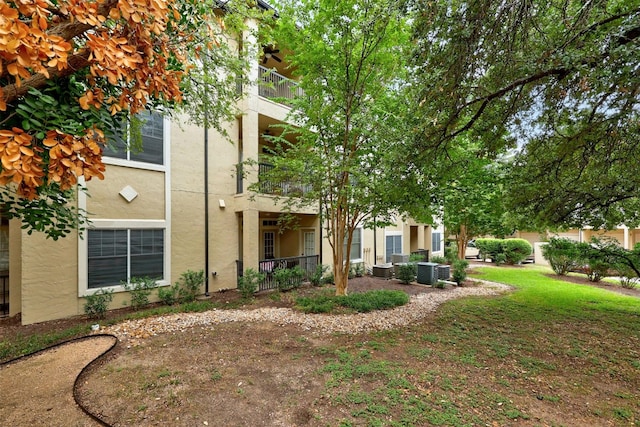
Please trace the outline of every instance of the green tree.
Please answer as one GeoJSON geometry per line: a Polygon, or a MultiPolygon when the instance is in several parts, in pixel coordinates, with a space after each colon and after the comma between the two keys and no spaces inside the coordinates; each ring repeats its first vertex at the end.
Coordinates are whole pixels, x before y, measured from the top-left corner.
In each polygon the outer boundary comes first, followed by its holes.
{"type": "Polygon", "coordinates": [[[388,162],[388,154],[404,136],[395,130],[401,127],[400,110],[407,105],[399,97],[405,74],[403,49],[408,43],[404,13],[397,1],[390,0],[291,0],[283,3],[275,32],[279,48],[294,53],[287,57],[299,77],[304,94],[293,102],[291,118],[299,127],[285,127],[285,134],[295,135],[295,144],[283,138],[276,140],[274,168],[269,178],[297,181],[307,190],[301,196],[285,199],[290,209],[296,206],[319,206],[326,225],[326,236],[331,247],[337,295],[346,294],[354,230],[360,225],[371,226],[376,221],[380,223],[390,220],[391,202],[387,197],[390,175],[396,173],[388,162]]]}
{"type": "Polygon", "coordinates": [[[459,142],[449,150],[448,160],[443,158],[438,163],[438,169],[440,173],[438,193],[442,199],[443,213],[443,220],[447,233],[455,235],[459,259],[464,259],[467,245],[469,241],[481,236],[489,234],[500,236],[511,233],[505,224],[506,220],[506,214],[503,201],[504,194],[506,169],[504,164],[496,161],[492,161],[483,156],[477,146],[470,144],[459,137],[459,142]]]}
{"type": "Polygon", "coordinates": [[[522,149],[516,160],[509,190],[509,208],[518,212],[531,224],[543,227],[550,224],[608,226],[624,222],[628,225],[640,223],[640,204],[636,190],[640,184],[640,175],[633,172],[638,168],[639,131],[640,75],[637,71],[637,59],[640,55],[640,0],[587,2],[576,0],[512,1],[487,0],[452,2],[441,0],[415,0],[417,13],[414,22],[416,100],[421,118],[415,152],[423,151],[426,156],[434,150],[455,145],[458,136],[463,135],[482,144],[487,152],[495,152],[518,141],[522,149]]]}

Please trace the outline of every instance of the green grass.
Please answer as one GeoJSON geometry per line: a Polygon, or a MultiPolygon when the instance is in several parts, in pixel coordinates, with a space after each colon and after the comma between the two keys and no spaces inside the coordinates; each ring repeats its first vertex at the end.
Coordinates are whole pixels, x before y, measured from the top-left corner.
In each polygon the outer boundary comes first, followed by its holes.
{"type": "Polygon", "coordinates": [[[477,277],[487,280],[511,285],[517,288],[519,292],[514,292],[506,297],[511,303],[527,305],[532,320],[546,319],[548,315],[561,318],[567,316],[576,316],[583,318],[596,311],[607,313],[627,314],[638,316],[640,312],[640,299],[616,294],[610,291],[586,285],[573,284],[545,275],[551,273],[550,269],[539,266],[531,266],[526,269],[481,267],[475,270],[479,273],[477,277]]]}
{"type": "Polygon", "coordinates": [[[516,290],[497,297],[473,297],[450,301],[441,306],[433,319],[415,326],[387,332],[386,336],[377,336],[375,345],[366,357],[361,353],[362,345],[339,348],[326,362],[323,372],[332,374],[326,389],[351,416],[344,425],[389,425],[393,426],[432,425],[460,426],[479,425],[510,425],[519,420],[532,420],[531,407],[552,405],[561,419],[542,420],[534,425],[562,425],[571,419],[572,406],[589,400],[594,423],[640,425],[640,367],[637,343],[640,338],[640,299],[621,295],[591,286],[569,283],[547,275],[552,270],[536,266],[523,268],[503,267],[481,267],[476,269],[478,278],[512,285],[516,290]],[[384,404],[389,411],[384,419],[370,410],[373,404],[384,404]],[[603,383],[616,390],[614,394],[605,392],[594,398],[603,383]],[[612,407],[608,400],[613,394],[620,402],[612,407]],[[357,375],[364,370],[371,374],[357,375]],[[392,360],[394,365],[383,364],[392,360]]]}

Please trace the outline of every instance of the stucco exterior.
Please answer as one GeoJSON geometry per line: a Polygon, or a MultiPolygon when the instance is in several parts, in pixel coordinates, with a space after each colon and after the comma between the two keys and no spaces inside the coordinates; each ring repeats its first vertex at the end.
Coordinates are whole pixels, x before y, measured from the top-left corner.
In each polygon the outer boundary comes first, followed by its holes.
{"type": "MultiPolygon", "coordinates": [[[[139,231],[152,231],[162,237],[162,252],[158,257],[163,276],[156,282],[162,286],[172,285],[187,270],[208,270],[207,285],[209,292],[236,288],[240,267],[258,269],[261,260],[287,257],[318,256],[323,264],[331,264],[331,251],[323,232],[317,206],[303,207],[292,213],[297,219],[296,227],[280,227],[278,217],[285,210],[283,201],[268,194],[252,194],[249,190],[251,184],[258,182],[258,168],[246,168],[240,180],[236,173],[238,164],[248,160],[259,162],[268,160],[264,149],[269,143],[264,134],[274,125],[285,121],[290,108],[264,97],[255,83],[244,87],[244,97],[238,101],[239,115],[224,125],[228,139],[211,129],[207,130],[179,118],[154,122],[162,129],[159,152],[162,156],[159,162],[147,162],[129,154],[103,156],[107,169],[104,181],[94,180],[85,183],[88,193],[79,193],[76,202],[78,207],[87,211],[91,222],[82,236],[76,232],[55,242],[39,234],[27,234],[16,219],[8,223],[9,259],[9,316],[22,314],[22,324],[28,324],[83,314],[86,297],[103,287],[114,291],[114,299],[109,309],[121,308],[130,299],[122,284],[96,285],[89,277],[99,255],[92,252],[103,247],[97,236],[120,233],[126,237],[127,274],[131,273],[132,233],[139,231]],[[205,163],[205,132],[208,140],[208,155],[205,163]],[[95,246],[90,246],[88,232],[93,236],[95,246]]],[[[407,253],[417,249],[430,249],[431,229],[428,225],[400,220],[394,226],[384,229],[362,231],[362,255],[359,261],[369,267],[384,261],[386,232],[402,236],[402,252],[407,253]]],[[[291,78],[285,64],[270,60],[265,64],[253,63],[248,78],[257,82],[265,71],[259,67],[272,67],[282,74],[278,78],[291,78]]],[[[245,44],[254,42],[252,32],[246,31],[245,44]]],[[[117,254],[103,257],[117,258],[117,254]]]]}

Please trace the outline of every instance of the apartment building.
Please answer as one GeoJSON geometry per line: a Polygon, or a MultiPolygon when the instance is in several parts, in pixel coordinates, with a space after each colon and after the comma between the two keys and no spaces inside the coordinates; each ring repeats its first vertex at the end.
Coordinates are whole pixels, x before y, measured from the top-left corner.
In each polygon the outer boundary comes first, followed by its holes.
{"type": "MultiPolygon", "coordinates": [[[[286,121],[289,108],[285,103],[273,101],[273,97],[286,98],[298,95],[284,56],[272,49],[251,67],[249,78],[256,83],[242,88],[244,95],[239,102],[240,113],[234,122],[226,124],[230,142],[214,131],[183,123],[172,122],[158,113],[143,114],[142,152],[105,148],[106,179],[87,182],[88,194],[78,193],[78,206],[89,213],[92,225],[83,235],[75,233],[55,242],[40,234],[28,235],[16,220],[2,222],[0,226],[0,258],[2,277],[0,316],[20,315],[22,323],[27,324],[83,314],[86,296],[105,288],[115,291],[111,309],[121,307],[130,299],[122,284],[133,277],[157,277],[159,286],[172,285],[186,270],[205,270],[208,278],[202,293],[236,288],[238,277],[247,267],[269,272],[276,266],[300,265],[311,270],[319,263],[331,264],[330,248],[322,236],[322,226],[316,206],[294,211],[299,226],[294,229],[282,229],[277,221],[284,207],[275,201],[274,195],[292,197],[304,190],[294,182],[272,183],[259,178],[269,167],[269,141],[265,136],[279,131],[272,126],[286,121]],[[254,159],[258,166],[240,171],[239,165],[246,159],[254,159]],[[260,182],[260,193],[248,192],[249,184],[260,182]]],[[[420,249],[430,250],[434,234],[428,225],[398,219],[397,226],[375,230],[357,229],[351,252],[353,261],[370,266],[388,261],[391,253],[407,253],[420,249]]]]}

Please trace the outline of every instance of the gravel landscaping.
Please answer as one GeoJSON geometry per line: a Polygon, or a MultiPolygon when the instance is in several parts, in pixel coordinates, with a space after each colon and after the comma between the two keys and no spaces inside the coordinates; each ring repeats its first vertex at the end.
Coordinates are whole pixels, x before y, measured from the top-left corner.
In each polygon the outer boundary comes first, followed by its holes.
{"type": "Polygon", "coordinates": [[[296,325],[314,334],[348,333],[353,334],[389,329],[410,324],[424,318],[446,300],[468,296],[493,295],[510,290],[508,286],[495,283],[482,283],[481,286],[465,287],[457,287],[442,290],[423,287],[426,292],[412,295],[409,304],[389,310],[384,310],[367,313],[337,315],[315,314],[306,314],[287,308],[264,307],[250,310],[215,310],[199,313],[182,313],[128,321],[100,329],[99,333],[113,334],[126,345],[136,345],[140,340],[168,332],[178,332],[196,326],[212,326],[216,324],[232,322],[271,322],[277,325],[296,325]]]}

